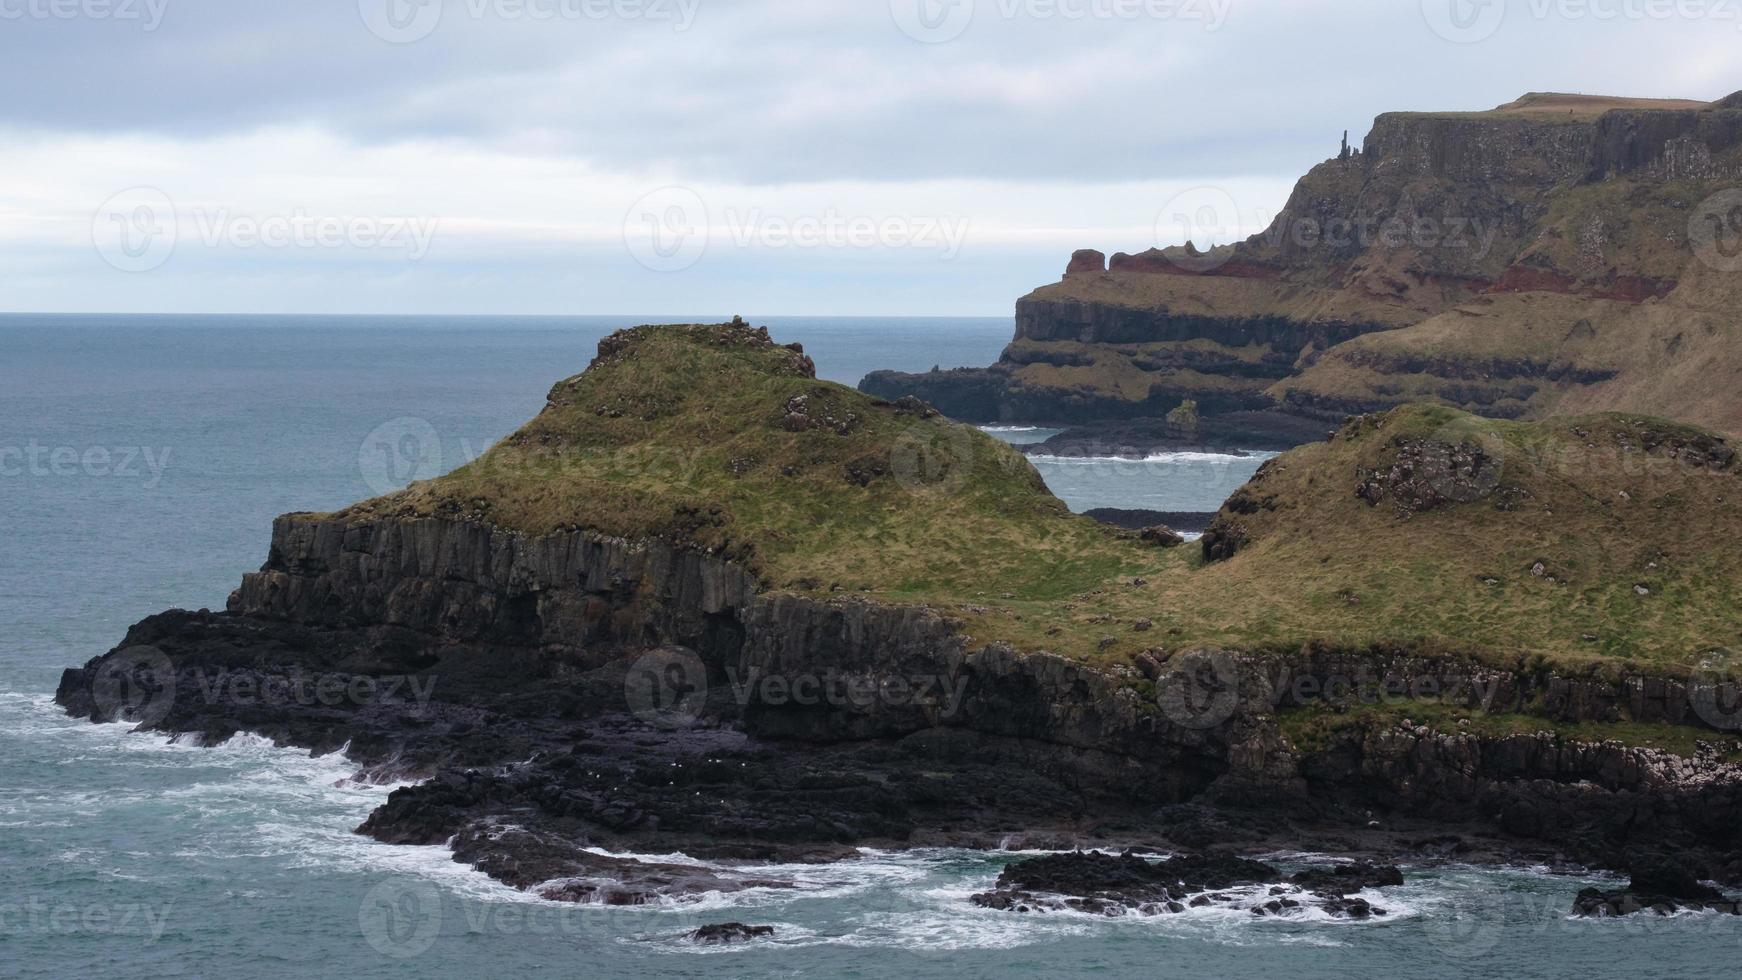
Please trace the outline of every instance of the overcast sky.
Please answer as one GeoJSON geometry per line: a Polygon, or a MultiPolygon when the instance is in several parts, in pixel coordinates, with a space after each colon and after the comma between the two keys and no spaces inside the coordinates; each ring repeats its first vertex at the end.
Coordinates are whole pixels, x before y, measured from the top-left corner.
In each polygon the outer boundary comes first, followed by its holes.
{"type": "Polygon", "coordinates": [[[1180,193],[1237,202],[1240,230],[1256,231],[1281,204],[1296,177],[1388,109],[1484,109],[1537,89],[1713,99],[1742,88],[1742,3],[1726,0],[449,0],[0,0],[0,309],[22,311],[481,313],[1007,314],[1017,296],[1058,276],[1074,247],[1132,251],[1179,240],[1161,216],[1180,193]]]}

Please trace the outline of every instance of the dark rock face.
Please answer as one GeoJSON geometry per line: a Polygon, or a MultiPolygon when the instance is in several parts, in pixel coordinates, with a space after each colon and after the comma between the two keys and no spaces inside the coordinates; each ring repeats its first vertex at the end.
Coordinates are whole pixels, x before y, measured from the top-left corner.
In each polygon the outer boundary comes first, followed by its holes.
{"type": "Polygon", "coordinates": [[[1258,345],[1276,350],[1274,376],[1286,376],[1288,360],[1311,347],[1328,347],[1388,326],[1379,323],[1326,320],[1303,324],[1280,316],[1236,317],[1190,315],[1156,316],[1154,311],[1105,306],[1083,302],[1029,298],[1018,303],[1016,339],[1020,341],[1070,341],[1091,344],[1149,344],[1164,342],[1212,341],[1225,348],[1236,349],[1258,345]]]}
{"type": "Polygon", "coordinates": [[[700,927],[689,934],[688,938],[694,942],[707,945],[715,945],[747,942],[754,939],[771,937],[776,933],[773,926],[752,926],[736,922],[720,924],[713,924],[700,927]]]}
{"type": "Polygon", "coordinates": [[[661,542],[631,542],[578,532],[532,537],[478,523],[433,519],[356,522],[314,520],[292,514],[275,521],[271,549],[263,570],[246,575],[227,605],[232,614],[323,629],[383,629],[408,631],[428,643],[477,643],[559,649],[596,658],[602,652],[674,642],[706,651],[734,644],[733,626],[724,618],[750,602],[756,588],[755,580],[737,564],[661,542]]]}
{"type": "Polygon", "coordinates": [[[1233,493],[1211,522],[1200,541],[1205,560],[1211,562],[1225,560],[1237,554],[1251,539],[1242,518],[1264,511],[1273,511],[1276,506],[1275,498],[1264,492],[1263,483],[1267,475],[1273,472],[1274,459],[1261,465],[1251,480],[1233,493]]]}
{"type": "Polygon", "coordinates": [[[1247,534],[1237,521],[1218,518],[1213,519],[1209,527],[1200,538],[1200,545],[1205,562],[1223,561],[1231,558],[1241,550],[1248,542],[1247,534]]]}

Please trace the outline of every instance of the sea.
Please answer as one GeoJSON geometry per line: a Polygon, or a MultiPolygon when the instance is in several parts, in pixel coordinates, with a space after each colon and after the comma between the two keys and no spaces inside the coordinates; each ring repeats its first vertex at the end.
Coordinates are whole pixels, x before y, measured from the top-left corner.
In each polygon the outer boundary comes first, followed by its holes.
{"type": "MultiPolygon", "coordinates": [[[[835,865],[767,868],[800,886],[628,910],[568,906],[528,897],[453,861],[445,848],[380,845],[351,832],[394,787],[359,781],[340,755],[317,757],[245,734],[214,748],[67,718],[51,702],[60,671],[115,646],[131,622],[169,607],[220,608],[242,574],[261,565],[275,514],[330,509],[463,464],[538,411],[552,383],[583,370],[603,334],[634,323],[720,321],[720,314],[553,318],[28,315],[0,315],[0,977],[425,978],[436,977],[1187,977],[1734,977],[1742,951],[1742,920],[1702,915],[1595,923],[1567,916],[1574,891],[1609,879],[1537,868],[1407,867],[1408,884],[1369,895],[1391,914],[1369,922],[1336,921],[1310,908],[1281,919],[1210,907],[1158,918],[1106,918],[1074,913],[1025,916],[976,908],[966,900],[1022,854],[950,850],[870,851],[835,865]],[[731,920],[776,927],[774,937],[731,947],[698,948],[682,938],[697,926],[731,920]]],[[[851,384],[873,369],[921,370],[990,364],[1013,333],[1010,318],[765,318],[777,340],[803,342],[825,378],[851,384]]],[[[1268,456],[1264,454],[1171,453],[1143,459],[1037,457],[1036,467],[1069,506],[1211,511],[1268,456]]],[[[1041,441],[1050,431],[1009,427],[993,433],[1013,441],[1041,441]]],[[[1314,855],[1282,854],[1283,865],[1312,862],[1314,855]]]]}

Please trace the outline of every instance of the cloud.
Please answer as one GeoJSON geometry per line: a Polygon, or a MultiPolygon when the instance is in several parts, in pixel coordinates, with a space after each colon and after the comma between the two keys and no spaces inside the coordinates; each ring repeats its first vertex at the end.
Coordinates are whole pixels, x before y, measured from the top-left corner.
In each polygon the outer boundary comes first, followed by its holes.
{"type": "Polygon", "coordinates": [[[1154,243],[1155,210],[1176,190],[1208,182],[1232,189],[1252,213],[1278,208],[1292,180],[1383,110],[1480,109],[1542,89],[1714,97],[1742,86],[1732,55],[1739,26],[1692,18],[1602,20],[1564,15],[1551,0],[1514,1],[1493,37],[1466,45],[1435,35],[1420,3],[1366,0],[953,0],[950,40],[927,44],[902,6],[952,0],[444,0],[333,0],[65,0],[79,17],[36,15],[49,0],[0,0],[0,134],[0,246],[20,271],[8,302],[56,309],[100,299],[111,308],[250,308],[251,303],[447,308],[632,309],[656,305],[631,293],[730,307],[747,293],[770,312],[861,311],[846,304],[900,305],[909,312],[995,311],[1057,272],[1070,248],[1136,249],[1154,243]],[[115,278],[92,249],[90,220],[110,194],[139,185],[161,188],[181,208],[254,216],[439,217],[428,259],[408,270],[387,254],[186,247],[148,277],[115,278]],[[829,250],[734,248],[667,277],[647,279],[623,245],[624,215],[640,196],[665,184],[694,188],[711,206],[783,217],[967,216],[971,228],[953,269],[908,246],[829,250]],[[380,21],[391,2],[406,19],[380,21]]]}

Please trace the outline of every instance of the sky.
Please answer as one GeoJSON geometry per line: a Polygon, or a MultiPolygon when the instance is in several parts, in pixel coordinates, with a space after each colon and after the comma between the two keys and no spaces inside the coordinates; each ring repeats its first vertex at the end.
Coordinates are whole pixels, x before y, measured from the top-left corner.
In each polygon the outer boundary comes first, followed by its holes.
{"type": "Polygon", "coordinates": [[[1179,201],[1231,202],[1224,238],[1260,231],[1307,168],[1335,154],[1345,128],[1357,144],[1381,111],[1487,109],[1534,90],[1713,99],[1742,88],[1742,0],[0,0],[0,310],[44,312],[888,315],[1008,315],[1019,295],[1059,277],[1073,248],[1129,251],[1180,243],[1179,201]]]}

